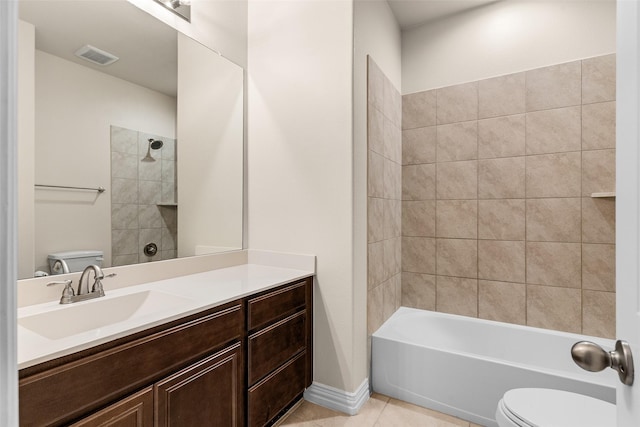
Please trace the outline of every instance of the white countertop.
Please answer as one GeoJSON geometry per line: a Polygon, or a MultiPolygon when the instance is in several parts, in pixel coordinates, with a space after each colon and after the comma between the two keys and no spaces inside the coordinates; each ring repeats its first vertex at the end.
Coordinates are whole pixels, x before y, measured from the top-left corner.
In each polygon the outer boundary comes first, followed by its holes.
{"type": "MultiPolygon", "coordinates": [[[[104,281],[106,297],[61,306],[57,301],[23,307],[18,309],[18,365],[19,369],[31,366],[117,339],[122,337],[230,302],[261,291],[276,287],[285,283],[311,276],[315,273],[310,271],[253,264],[245,264],[236,266],[163,280],[112,290],[108,290],[108,282],[104,281]],[[48,338],[33,331],[20,324],[21,320],[30,316],[86,305],[86,313],[92,313],[91,304],[97,303],[144,291],[153,291],[165,298],[175,298],[176,304],[166,309],[136,316],[72,335],[59,338],[48,338]]],[[[80,323],[91,321],[85,317],[73,320],[80,323]]]]}

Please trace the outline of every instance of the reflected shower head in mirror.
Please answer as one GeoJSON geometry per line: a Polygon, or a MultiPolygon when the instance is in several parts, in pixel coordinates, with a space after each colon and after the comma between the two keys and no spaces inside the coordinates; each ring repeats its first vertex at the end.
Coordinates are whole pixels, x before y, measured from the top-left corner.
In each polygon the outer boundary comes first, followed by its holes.
{"type": "Polygon", "coordinates": [[[149,144],[148,145],[148,149],[146,155],[142,160],[144,162],[154,162],[157,160],[151,156],[151,152],[150,151],[151,149],[156,150],[162,148],[163,144],[163,141],[159,140],[154,140],[153,138],[149,138],[148,140],[149,144]]]}

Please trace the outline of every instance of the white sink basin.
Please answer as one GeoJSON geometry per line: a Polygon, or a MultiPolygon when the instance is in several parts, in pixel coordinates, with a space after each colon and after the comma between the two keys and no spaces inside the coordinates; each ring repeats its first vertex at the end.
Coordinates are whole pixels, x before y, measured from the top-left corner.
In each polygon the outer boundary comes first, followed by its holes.
{"type": "Polygon", "coordinates": [[[105,297],[83,302],[62,306],[50,311],[18,318],[18,324],[44,337],[55,340],[94,330],[99,333],[101,328],[120,322],[160,312],[193,303],[193,300],[153,290],[113,297],[105,297]]]}

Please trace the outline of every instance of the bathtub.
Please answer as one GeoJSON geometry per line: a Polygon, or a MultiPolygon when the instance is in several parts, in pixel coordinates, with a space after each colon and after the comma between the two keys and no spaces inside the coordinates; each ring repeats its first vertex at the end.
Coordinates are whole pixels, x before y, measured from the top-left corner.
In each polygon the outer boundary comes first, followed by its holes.
{"type": "Polygon", "coordinates": [[[405,401],[452,415],[485,426],[496,426],[495,413],[498,402],[506,391],[513,388],[532,387],[552,388],[576,392],[614,403],[617,374],[609,369],[596,373],[589,373],[576,366],[570,357],[570,348],[575,342],[586,339],[597,343],[611,351],[615,343],[610,340],[554,331],[402,307],[372,335],[372,386],[374,391],[405,401]]]}

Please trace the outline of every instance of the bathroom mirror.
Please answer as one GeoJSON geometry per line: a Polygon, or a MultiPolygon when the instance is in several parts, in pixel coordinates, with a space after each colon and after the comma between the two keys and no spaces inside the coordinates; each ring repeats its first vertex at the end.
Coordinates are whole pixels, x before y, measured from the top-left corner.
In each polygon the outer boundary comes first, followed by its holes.
{"type": "Polygon", "coordinates": [[[61,252],[95,250],[103,252],[105,267],[242,249],[243,157],[243,69],[125,1],[20,1],[19,56],[19,279],[33,277],[36,271],[50,272],[47,256],[61,252]],[[112,56],[119,58],[109,65],[100,65],[82,58],[78,54],[98,62],[109,62],[112,56]]]}

